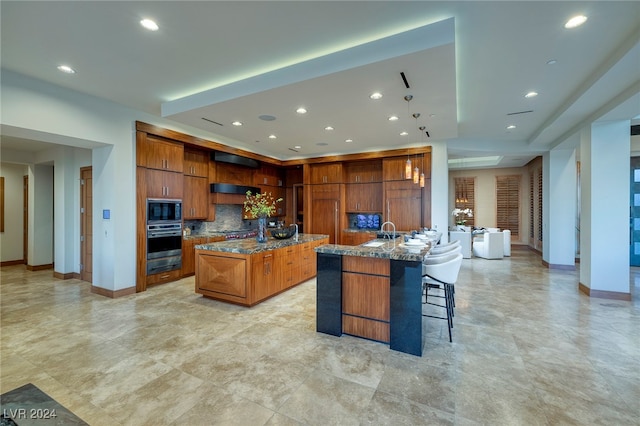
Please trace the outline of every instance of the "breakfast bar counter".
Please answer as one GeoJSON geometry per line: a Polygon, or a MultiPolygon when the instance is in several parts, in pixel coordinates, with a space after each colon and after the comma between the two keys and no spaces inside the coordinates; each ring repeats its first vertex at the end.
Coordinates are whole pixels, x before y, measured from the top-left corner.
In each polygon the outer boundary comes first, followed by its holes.
{"type": "Polygon", "coordinates": [[[429,252],[429,244],[419,247],[410,247],[398,241],[382,240],[373,240],[358,246],[336,245],[323,245],[316,248],[317,258],[317,331],[337,336],[347,334],[389,344],[391,349],[419,356],[422,356],[422,258],[429,252]]]}

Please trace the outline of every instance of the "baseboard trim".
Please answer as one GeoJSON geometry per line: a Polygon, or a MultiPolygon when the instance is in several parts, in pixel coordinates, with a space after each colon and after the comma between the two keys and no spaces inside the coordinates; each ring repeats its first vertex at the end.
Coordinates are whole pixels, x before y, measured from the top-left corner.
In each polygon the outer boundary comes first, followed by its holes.
{"type": "Polygon", "coordinates": [[[75,272],[66,273],[62,273],[54,271],[53,276],[58,279],[64,280],[71,279],[80,279],[80,274],[75,272]]]}
{"type": "Polygon", "coordinates": [[[52,269],[54,265],[53,264],[33,265],[28,265],[27,263],[26,268],[27,270],[32,271],[39,271],[43,270],[52,269]]]}
{"type": "Polygon", "coordinates": [[[590,297],[597,298],[606,299],[627,301],[631,301],[631,294],[629,293],[616,292],[597,290],[593,290],[587,286],[582,283],[579,283],[579,290],[583,293],[590,297]]]}
{"type": "Polygon", "coordinates": [[[543,260],[542,261],[542,265],[549,269],[560,270],[564,270],[575,271],[576,269],[575,265],[552,264],[549,263],[543,260]]]}
{"type": "Polygon", "coordinates": [[[20,260],[4,261],[0,262],[0,267],[6,266],[23,265],[25,263],[23,259],[18,259],[20,260]]]}
{"type": "Polygon", "coordinates": [[[125,296],[136,293],[136,286],[127,288],[114,291],[91,285],[91,292],[100,295],[111,298],[117,298],[125,296]]]}

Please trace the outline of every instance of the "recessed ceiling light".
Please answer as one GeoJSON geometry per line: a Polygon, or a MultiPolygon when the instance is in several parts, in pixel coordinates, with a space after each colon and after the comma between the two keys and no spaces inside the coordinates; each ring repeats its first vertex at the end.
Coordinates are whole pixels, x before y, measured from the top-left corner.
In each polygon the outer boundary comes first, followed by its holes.
{"type": "Polygon", "coordinates": [[[552,60],[547,61],[547,65],[553,65],[557,63],[557,60],[554,59],[550,59],[552,60]]]}
{"type": "Polygon", "coordinates": [[[277,137],[273,134],[272,134],[267,137],[270,139],[276,139],[277,137]]]}
{"type": "Polygon", "coordinates": [[[157,24],[153,20],[149,19],[142,19],[140,22],[141,25],[145,28],[151,31],[157,31],[159,28],[157,24]]]}
{"type": "Polygon", "coordinates": [[[506,127],[508,130],[511,130],[516,128],[516,126],[514,125],[510,125],[506,127]]]}
{"type": "Polygon", "coordinates": [[[271,115],[269,115],[263,114],[265,115],[260,115],[258,118],[264,121],[272,121],[276,120],[276,117],[271,115]]]}
{"type": "Polygon", "coordinates": [[[370,94],[370,98],[376,100],[380,99],[384,96],[381,93],[377,92],[370,94]]]}
{"type": "Polygon", "coordinates": [[[432,113],[428,115],[430,116],[428,117],[432,118],[436,117],[436,114],[434,113],[432,113]]]}
{"type": "Polygon", "coordinates": [[[389,117],[388,120],[391,121],[397,121],[399,119],[398,116],[393,115],[389,117]]]}
{"type": "Polygon", "coordinates": [[[350,143],[354,141],[351,139],[346,139],[345,141],[346,143],[350,143]]]}
{"type": "Polygon", "coordinates": [[[315,144],[318,146],[328,146],[328,143],[324,142],[319,142],[315,144]]]}
{"type": "Polygon", "coordinates": [[[296,112],[299,114],[303,114],[307,113],[307,110],[303,107],[301,107],[296,110],[296,112]]]}
{"type": "Polygon", "coordinates": [[[331,126],[329,126],[325,127],[326,132],[327,131],[331,131],[335,129],[331,126]]]}
{"type": "Polygon", "coordinates": [[[293,147],[296,149],[301,149],[301,146],[297,145],[293,147]]]}
{"type": "Polygon", "coordinates": [[[533,91],[529,92],[525,95],[525,98],[530,98],[535,97],[539,94],[537,92],[533,91]]]}
{"type": "Polygon", "coordinates": [[[403,131],[399,134],[402,136],[407,136],[408,134],[408,132],[407,131],[403,131]]]}
{"type": "Polygon", "coordinates": [[[239,121],[236,121],[232,122],[232,125],[235,126],[242,126],[243,124],[243,123],[239,121]]]}
{"type": "Polygon", "coordinates": [[[76,71],[74,69],[67,65],[60,65],[56,68],[62,72],[70,74],[75,74],[76,71]]]}
{"type": "Polygon", "coordinates": [[[578,15],[573,17],[566,22],[564,26],[565,28],[570,29],[575,28],[581,25],[587,21],[587,17],[583,15],[578,15]]]}

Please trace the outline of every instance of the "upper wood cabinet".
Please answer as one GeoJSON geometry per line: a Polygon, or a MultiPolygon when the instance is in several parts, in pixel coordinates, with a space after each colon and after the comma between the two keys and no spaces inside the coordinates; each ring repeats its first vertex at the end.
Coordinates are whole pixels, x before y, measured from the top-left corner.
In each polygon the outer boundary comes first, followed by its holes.
{"type": "Polygon", "coordinates": [[[377,160],[375,161],[364,161],[348,163],[344,163],[345,178],[347,183],[363,183],[382,182],[382,160],[377,160]]]}
{"type": "Polygon", "coordinates": [[[398,182],[388,182],[384,183],[385,189],[385,209],[384,213],[385,221],[390,221],[394,223],[397,231],[407,231],[416,230],[422,227],[422,220],[423,216],[422,207],[422,192],[421,188],[410,180],[398,182]]]}
{"type": "Polygon", "coordinates": [[[204,177],[194,176],[184,176],[183,211],[183,216],[185,220],[200,219],[206,219],[208,216],[209,202],[209,186],[208,179],[204,177]]]}
{"type": "Polygon", "coordinates": [[[198,150],[191,148],[184,148],[184,174],[191,176],[208,177],[209,159],[210,155],[208,151],[198,150]]]}
{"type": "Polygon", "coordinates": [[[263,185],[274,186],[284,186],[284,180],[282,176],[283,175],[282,171],[275,167],[271,166],[264,165],[259,169],[257,170],[255,176],[254,183],[259,186],[263,185]]]}
{"type": "Polygon", "coordinates": [[[383,181],[405,180],[405,167],[408,157],[391,157],[383,159],[383,181]]]}
{"type": "Polygon", "coordinates": [[[147,198],[157,198],[182,199],[183,195],[183,174],[174,172],[166,172],[159,170],[147,169],[146,174],[147,198]]]}
{"type": "Polygon", "coordinates": [[[342,183],[342,163],[324,163],[322,164],[310,164],[310,184],[336,183],[342,183]]]}
{"type": "Polygon", "coordinates": [[[345,184],[345,190],[346,198],[345,205],[345,211],[351,213],[361,213],[359,212],[376,213],[382,211],[382,183],[365,183],[361,184],[345,184]]]}
{"type": "Polygon", "coordinates": [[[137,165],[151,169],[178,172],[183,173],[184,155],[184,148],[183,144],[179,142],[175,142],[161,138],[142,132],[137,132],[137,142],[136,147],[137,165]]]}

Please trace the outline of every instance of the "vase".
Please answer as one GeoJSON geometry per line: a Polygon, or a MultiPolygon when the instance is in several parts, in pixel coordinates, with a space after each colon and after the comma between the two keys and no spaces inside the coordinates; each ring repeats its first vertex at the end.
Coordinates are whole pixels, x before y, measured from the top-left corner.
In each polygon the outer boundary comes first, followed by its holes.
{"type": "Polygon", "coordinates": [[[267,233],[267,217],[265,216],[259,216],[258,219],[258,229],[256,239],[258,243],[266,243],[268,238],[267,233]]]}

